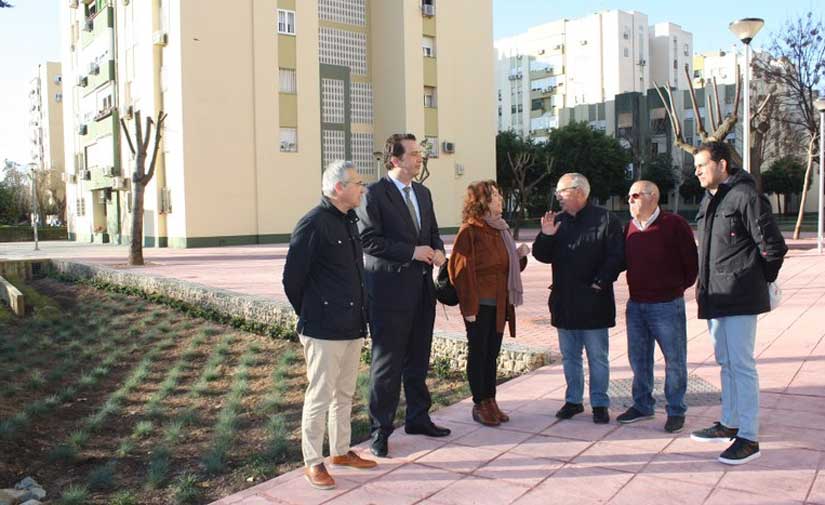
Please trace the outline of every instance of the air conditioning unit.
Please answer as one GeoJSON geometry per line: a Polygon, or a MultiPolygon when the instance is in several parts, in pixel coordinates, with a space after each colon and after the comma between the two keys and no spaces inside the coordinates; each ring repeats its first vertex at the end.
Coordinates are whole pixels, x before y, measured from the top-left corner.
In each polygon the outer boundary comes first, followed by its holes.
{"type": "Polygon", "coordinates": [[[435,15],[435,10],[434,5],[430,4],[423,4],[422,7],[422,13],[424,16],[431,17],[435,15]]]}
{"type": "Polygon", "coordinates": [[[94,28],[94,22],[92,18],[88,18],[87,20],[86,18],[84,25],[83,30],[87,32],[92,32],[94,28]]]}
{"type": "Polygon", "coordinates": [[[78,7],[78,0],[69,0],[69,7],[73,9],[79,8],[78,7]]]}
{"type": "Polygon", "coordinates": [[[641,66],[645,66],[646,64],[646,60],[644,59],[640,59],[639,61],[639,65],[641,66]]]}
{"type": "Polygon", "coordinates": [[[88,84],[88,78],[85,76],[79,76],[77,82],[77,86],[80,87],[86,87],[88,84]]]}
{"type": "Polygon", "coordinates": [[[115,175],[115,168],[112,166],[105,166],[103,167],[102,168],[102,172],[104,176],[110,177],[114,177],[115,175]]]}
{"type": "Polygon", "coordinates": [[[87,125],[83,124],[79,126],[77,131],[79,135],[86,135],[88,131],[87,125]]]}
{"type": "Polygon", "coordinates": [[[64,183],[71,184],[76,184],[76,175],[74,174],[63,173],[62,175],[62,179],[64,183]]]}
{"type": "Polygon", "coordinates": [[[80,172],[81,179],[84,180],[91,180],[91,172],[89,169],[85,169],[80,172]]]}
{"type": "Polygon", "coordinates": [[[128,189],[128,185],[129,179],[124,177],[116,176],[112,180],[112,189],[117,190],[124,190],[124,191],[128,189]]]}
{"type": "Polygon", "coordinates": [[[95,62],[91,62],[89,66],[89,71],[87,72],[91,75],[97,75],[100,73],[100,69],[99,65],[95,62]]]}
{"type": "Polygon", "coordinates": [[[539,55],[541,55],[545,54],[545,49],[540,49],[538,52],[539,55]]]}
{"type": "Polygon", "coordinates": [[[455,149],[455,145],[453,142],[445,141],[442,144],[442,151],[446,153],[454,153],[455,149]]]}
{"type": "Polygon", "coordinates": [[[152,36],[152,40],[154,45],[162,47],[166,46],[168,42],[168,36],[166,32],[160,31],[155,31],[152,36]]]}
{"type": "Polygon", "coordinates": [[[556,44],[553,49],[556,50],[561,50],[563,49],[563,45],[561,44],[556,44]]]}
{"type": "Polygon", "coordinates": [[[516,80],[516,76],[512,75],[510,75],[509,77],[508,75],[508,80],[512,80],[510,81],[516,80]]]}

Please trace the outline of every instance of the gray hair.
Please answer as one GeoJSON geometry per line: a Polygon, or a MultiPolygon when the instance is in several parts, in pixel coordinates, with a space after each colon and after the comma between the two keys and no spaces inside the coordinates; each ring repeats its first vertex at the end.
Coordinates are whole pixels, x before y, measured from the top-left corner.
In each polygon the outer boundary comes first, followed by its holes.
{"type": "Polygon", "coordinates": [[[571,186],[574,186],[582,190],[585,198],[589,198],[590,188],[589,182],[585,176],[579,173],[567,173],[562,176],[567,177],[571,179],[571,186]]]}
{"type": "Polygon", "coordinates": [[[334,196],[336,183],[341,182],[346,182],[348,170],[356,170],[356,166],[351,161],[339,160],[335,160],[328,164],[322,175],[322,191],[323,195],[330,197],[334,196]]]}

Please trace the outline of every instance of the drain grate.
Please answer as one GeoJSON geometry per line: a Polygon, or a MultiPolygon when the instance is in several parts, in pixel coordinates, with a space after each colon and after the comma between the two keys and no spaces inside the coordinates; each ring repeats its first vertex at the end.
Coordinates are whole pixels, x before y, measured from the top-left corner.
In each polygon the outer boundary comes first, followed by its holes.
{"type": "MultiPolygon", "coordinates": [[[[721,391],[718,387],[695,375],[689,375],[685,400],[686,406],[699,406],[718,405],[721,401],[721,391]]],[[[622,406],[628,408],[633,405],[632,392],[632,379],[617,379],[610,381],[608,392],[612,407],[622,406]]],[[[653,395],[658,407],[666,406],[666,401],[664,393],[664,377],[654,377],[654,388],[653,395]]]]}

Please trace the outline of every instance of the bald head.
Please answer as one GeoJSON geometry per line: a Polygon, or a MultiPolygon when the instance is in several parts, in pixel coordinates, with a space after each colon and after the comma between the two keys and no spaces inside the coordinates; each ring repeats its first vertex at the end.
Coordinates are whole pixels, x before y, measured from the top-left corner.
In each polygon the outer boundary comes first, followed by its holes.
{"type": "Polygon", "coordinates": [[[630,213],[632,217],[640,221],[645,221],[649,219],[655,211],[658,206],[660,194],[659,190],[656,184],[650,181],[645,180],[635,181],[631,187],[628,194],[628,200],[630,213]]]}
{"type": "Polygon", "coordinates": [[[590,191],[590,183],[584,175],[577,173],[565,173],[559,180],[556,186],[556,190],[555,195],[563,211],[573,215],[586,206],[590,191]]]}

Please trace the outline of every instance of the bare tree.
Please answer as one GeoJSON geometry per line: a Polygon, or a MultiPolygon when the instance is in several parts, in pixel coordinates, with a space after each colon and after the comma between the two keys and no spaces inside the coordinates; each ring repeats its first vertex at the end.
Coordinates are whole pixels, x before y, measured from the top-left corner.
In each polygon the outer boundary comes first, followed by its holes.
{"type": "Polygon", "coordinates": [[[513,236],[515,240],[519,240],[519,235],[522,219],[522,215],[527,207],[529,197],[534,187],[552,173],[552,169],[555,161],[553,158],[549,158],[546,164],[546,169],[537,177],[528,182],[528,173],[534,164],[535,158],[535,153],[528,151],[517,153],[506,153],[508,164],[512,173],[517,204],[515,209],[513,209],[513,236]]]}
{"type": "Polygon", "coordinates": [[[134,111],[134,122],[136,146],[132,141],[125,119],[120,119],[122,129],[130,150],[135,159],[135,165],[131,179],[132,183],[131,194],[132,202],[131,239],[128,262],[129,265],[144,265],[143,250],[143,216],[145,187],[151,180],[154,175],[158,151],[162,136],[163,124],[167,116],[162,110],[158,112],[156,123],[150,116],[146,118],[145,134],[142,128],[140,111],[134,111]],[[147,153],[151,137],[152,127],[156,124],[153,148],[147,173],[146,169],[147,153]]]}
{"type": "Polygon", "coordinates": [[[789,20],[775,35],[768,50],[774,58],[756,62],[756,70],[763,79],[776,84],[779,89],[778,97],[779,107],[787,111],[781,118],[792,130],[800,133],[808,141],[807,157],[808,163],[799,211],[793,237],[798,239],[803,219],[808,183],[813,166],[818,159],[816,149],[819,130],[818,121],[820,116],[812,104],[817,96],[817,89],[821,90],[825,77],[825,23],[820,19],[814,19],[812,12],[789,20]]]}
{"type": "Polygon", "coordinates": [[[428,167],[428,163],[432,150],[432,144],[426,137],[420,141],[419,145],[422,151],[422,168],[418,175],[415,178],[417,182],[422,184],[429,178],[430,174],[428,167]]]}

